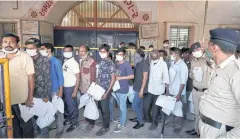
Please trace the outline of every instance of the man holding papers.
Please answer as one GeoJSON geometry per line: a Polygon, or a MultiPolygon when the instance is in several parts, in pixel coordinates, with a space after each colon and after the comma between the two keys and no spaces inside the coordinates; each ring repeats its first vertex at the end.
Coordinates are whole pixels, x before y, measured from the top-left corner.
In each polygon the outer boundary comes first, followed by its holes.
{"type": "MultiPolygon", "coordinates": [[[[79,48],[78,53],[79,51],[80,64],[79,62],[80,70],[80,82],[79,87],[81,95],[84,95],[88,90],[90,86],[94,81],[95,83],[96,77],[96,62],[90,54],[90,50],[88,46],[84,45],[81,45],[79,48]]],[[[87,121],[83,120],[82,122],[87,122],[88,124],[86,128],[85,127],[85,132],[89,132],[94,128],[95,124],[95,120],[87,119],[85,120],[87,121]]]]}
{"type": "Polygon", "coordinates": [[[162,53],[160,54],[158,50],[153,50],[150,54],[151,58],[150,71],[148,88],[148,92],[145,97],[144,102],[144,111],[146,119],[151,119],[152,119],[152,124],[149,128],[150,131],[152,131],[156,129],[158,125],[158,121],[157,120],[159,113],[160,107],[155,104],[157,99],[159,95],[161,95],[165,93],[165,87],[167,92],[168,92],[169,86],[169,79],[168,68],[166,62],[164,62],[162,53]],[[150,114],[151,108],[152,110],[152,118],[151,118],[150,114]]]}
{"type": "Polygon", "coordinates": [[[125,48],[119,48],[116,55],[117,64],[116,80],[119,81],[120,87],[121,88],[114,93],[116,93],[116,97],[120,111],[120,117],[116,122],[118,123],[116,128],[115,128],[114,132],[120,132],[124,127],[126,122],[127,116],[127,94],[129,90],[129,80],[130,80],[134,78],[134,74],[133,73],[132,68],[129,62],[125,60],[126,52],[125,48]]]}
{"type": "Polygon", "coordinates": [[[174,108],[173,115],[177,116],[174,119],[174,123],[178,122],[175,126],[174,132],[179,132],[181,131],[182,123],[183,112],[182,109],[182,102],[186,101],[186,85],[188,77],[188,68],[184,61],[181,58],[181,51],[179,48],[173,47],[171,48],[170,49],[170,59],[172,62],[169,71],[170,82],[169,87],[169,92],[172,96],[176,97],[177,101],[175,105],[175,110],[174,108]]]}
{"type": "Polygon", "coordinates": [[[99,101],[101,113],[102,113],[103,121],[103,126],[96,134],[97,136],[101,136],[108,132],[109,130],[110,117],[109,108],[109,100],[111,91],[116,79],[115,74],[116,68],[114,63],[109,57],[110,46],[106,44],[102,44],[99,49],[99,54],[101,58],[101,60],[98,65],[97,82],[98,85],[102,87],[106,91],[102,97],[102,100],[99,101]]]}
{"type": "MultiPolygon", "coordinates": [[[[64,81],[63,76],[62,65],[61,61],[57,59],[54,55],[55,50],[54,46],[50,43],[44,43],[40,45],[42,46],[41,47],[40,54],[49,58],[50,64],[50,71],[51,85],[52,83],[51,90],[51,94],[50,94],[52,98],[55,96],[60,97],[57,99],[61,99],[63,95],[63,87],[64,81]]],[[[63,117],[63,113],[62,113],[58,111],[56,115],[57,132],[56,137],[57,138],[61,136],[63,132],[64,128],[63,123],[64,119],[63,117]]]]}
{"type": "Polygon", "coordinates": [[[194,109],[195,116],[195,125],[193,130],[187,131],[185,132],[190,135],[195,135],[199,134],[198,131],[198,125],[200,117],[199,114],[199,104],[201,96],[203,95],[205,90],[207,90],[208,79],[209,79],[211,71],[211,67],[207,65],[207,61],[205,56],[205,52],[204,54],[203,51],[199,42],[195,42],[197,43],[192,44],[190,50],[191,51],[194,58],[191,62],[190,77],[192,80],[193,78],[193,88],[192,93],[194,109]]]}
{"type": "MultiPolygon", "coordinates": [[[[49,95],[51,94],[51,88],[50,69],[50,63],[48,58],[44,56],[43,56],[39,53],[39,49],[41,45],[41,41],[35,38],[30,38],[25,42],[26,50],[27,54],[32,57],[34,63],[35,71],[35,86],[33,96],[36,98],[43,99],[43,101],[47,103],[49,99],[49,95]]],[[[44,127],[46,128],[41,129],[41,137],[45,137],[45,138],[49,137],[49,131],[48,133],[49,128],[48,127],[44,127]]],[[[41,111],[41,109],[38,110],[41,111]]]]}
{"type": "Polygon", "coordinates": [[[2,50],[5,54],[6,57],[9,61],[9,73],[10,79],[11,101],[11,105],[13,117],[12,121],[13,123],[13,138],[34,138],[34,132],[32,120],[28,120],[26,123],[21,117],[21,112],[20,114],[19,104],[24,103],[28,107],[32,107],[33,103],[34,82],[35,78],[35,71],[33,61],[31,57],[24,52],[19,51],[19,44],[18,46],[19,41],[20,41],[18,36],[8,33],[10,34],[4,34],[2,37],[2,50]]]}

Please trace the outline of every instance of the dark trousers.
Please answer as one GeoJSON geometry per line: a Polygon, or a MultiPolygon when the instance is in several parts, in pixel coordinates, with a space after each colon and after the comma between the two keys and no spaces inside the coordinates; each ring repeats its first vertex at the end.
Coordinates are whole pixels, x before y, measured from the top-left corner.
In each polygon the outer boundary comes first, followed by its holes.
{"type": "Polygon", "coordinates": [[[33,124],[31,119],[26,122],[24,122],[20,115],[21,115],[20,110],[18,104],[16,104],[11,106],[12,110],[12,113],[14,117],[12,120],[13,122],[13,137],[16,138],[34,138],[34,133],[33,124]]]}
{"type": "Polygon", "coordinates": [[[86,118],[86,119],[89,123],[91,125],[95,125],[95,120],[90,119],[86,118]]]}
{"type": "Polygon", "coordinates": [[[77,96],[76,98],[72,98],[72,94],[74,90],[74,87],[64,87],[63,92],[63,98],[64,102],[66,105],[66,109],[65,109],[67,114],[65,118],[67,120],[71,121],[71,124],[78,124],[78,119],[79,113],[78,109],[77,96]]]}
{"type": "Polygon", "coordinates": [[[99,108],[100,108],[103,119],[103,127],[105,128],[109,128],[110,118],[109,103],[109,96],[104,100],[99,101],[99,108]]]}
{"type": "Polygon", "coordinates": [[[152,123],[155,124],[159,123],[158,122],[158,118],[159,112],[161,107],[160,107],[155,104],[157,99],[159,95],[154,95],[150,93],[147,93],[144,97],[144,107],[143,105],[144,109],[144,113],[145,117],[146,120],[150,120],[152,119],[152,123]],[[151,109],[152,111],[152,118],[151,116],[151,109]]]}

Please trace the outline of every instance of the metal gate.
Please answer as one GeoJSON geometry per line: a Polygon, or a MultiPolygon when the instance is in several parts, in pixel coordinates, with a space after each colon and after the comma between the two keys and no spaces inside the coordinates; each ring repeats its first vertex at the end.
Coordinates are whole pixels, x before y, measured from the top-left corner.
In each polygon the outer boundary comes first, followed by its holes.
{"type": "Polygon", "coordinates": [[[9,64],[8,59],[0,59],[0,93],[1,97],[0,108],[0,136],[1,138],[5,137],[9,138],[13,138],[12,125],[12,118],[13,118],[11,110],[10,86],[9,77],[9,64]]]}

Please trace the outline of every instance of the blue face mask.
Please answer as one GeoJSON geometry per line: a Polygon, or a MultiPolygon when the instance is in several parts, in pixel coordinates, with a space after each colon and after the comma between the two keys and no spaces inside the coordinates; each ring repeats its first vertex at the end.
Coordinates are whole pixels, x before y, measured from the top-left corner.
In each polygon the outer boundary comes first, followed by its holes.
{"type": "Polygon", "coordinates": [[[210,59],[214,58],[213,57],[211,52],[207,50],[206,51],[206,56],[210,59]]]}

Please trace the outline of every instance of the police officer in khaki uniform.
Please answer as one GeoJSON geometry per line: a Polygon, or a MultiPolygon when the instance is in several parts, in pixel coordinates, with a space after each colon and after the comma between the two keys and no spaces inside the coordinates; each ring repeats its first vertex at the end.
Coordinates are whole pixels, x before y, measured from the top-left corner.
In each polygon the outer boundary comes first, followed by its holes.
{"type": "Polygon", "coordinates": [[[211,53],[213,59],[216,65],[211,74],[209,81],[208,89],[201,98],[199,106],[200,114],[199,129],[201,138],[240,138],[240,69],[239,64],[234,55],[237,47],[237,43],[239,40],[239,33],[231,29],[225,29],[217,28],[219,29],[210,30],[210,34],[211,38],[208,44],[208,52],[211,53]]]}
{"type": "Polygon", "coordinates": [[[207,90],[208,80],[211,72],[211,68],[212,67],[208,66],[207,61],[205,57],[205,53],[203,51],[199,42],[195,42],[197,43],[192,44],[190,48],[190,53],[191,51],[194,58],[191,62],[190,74],[189,75],[190,77],[193,81],[192,97],[193,97],[194,112],[196,117],[195,118],[195,125],[193,130],[187,131],[186,130],[187,134],[191,135],[195,135],[199,134],[198,131],[198,125],[200,117],[199,114],[199,104],[201,96],[203,95],[205,90],[207,90]]]}

